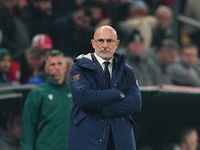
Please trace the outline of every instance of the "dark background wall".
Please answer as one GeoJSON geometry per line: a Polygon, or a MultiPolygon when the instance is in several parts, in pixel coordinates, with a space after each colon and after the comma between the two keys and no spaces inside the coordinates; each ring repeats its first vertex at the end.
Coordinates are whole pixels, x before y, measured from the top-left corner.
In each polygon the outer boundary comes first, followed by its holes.
{"type": "Polygon", "coordinates": [[[135,116],[137,124],[139,125],[135,128],[138,147],[142,145],[147,145],[151,147],[155,150],[156,149],[161,150],[162,147],[167,143],[173,142],[178,129],[184,126],[190,126],[200,128],[200,93],[196,92],[179,91],[157,90],[142,90],[143,105],[142,112],[135,116]]]}

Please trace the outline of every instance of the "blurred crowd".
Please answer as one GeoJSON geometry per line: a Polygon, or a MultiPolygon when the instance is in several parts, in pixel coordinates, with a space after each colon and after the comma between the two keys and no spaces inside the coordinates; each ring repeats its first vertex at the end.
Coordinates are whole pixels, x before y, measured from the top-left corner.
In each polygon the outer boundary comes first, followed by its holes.
{"type": "MultiPolygon", "coordinates": [[[[155,1],[134,0],[56,0],[0,0],[0,83],[40,84],[44,82],[46,77],[44,70],[44,56],[52,49],[57,49],[63,52],[66,57],[69,66],[73,65],[73,57],[80,53],[86,53],[93,52],[91,41],[94,30],[101,25],[109,25],[113,27],[117,30],[119,38],[121,42],[117,52],[121,54],[127,54],[127,62],[135,71],[140,86],[148,86],[166,84],[197,87],[200,85],[199,38],[198,29],[195,25],[182,22],[177,22],[177,15],[185,15],[197,21],[199,20],[198,15],[193,14],[199,14],[198,9],[195,4],[197,0],[191,0],[185,3],[180,3],[180,12],[175,14],[173,0],[153,0],[155,1]]],[[[68,77],[70,67],[66,75],[68,77]]]]}
{"type": "Polygon", "coordinates": [[[44,57],[51,49],[57,49],[63,52],[66,57],[69,68],[66,75],[68,79],[70,67],[73,63],[73,57],[80,53],[86,53],[93,52],[91,41],[94,30],[101,25],[109,25],[113,27],[117,30],[119,38],[121,42],[117,52],[121,54],[128,54],[127,62],[135,71],[140,86],[148,86],[164,84],[198,87],[200,86],[199,40],[198,27],[192,24],[187,24],[183,22],[177,22],[177,15],[185,15],[198,21],[200,18],[195,14],[199,14],[198,9],[195,4],[197,0],[191,0],[185,3],[180,3],[180,12],[175,14],[174,9],[174,5],[172,0],[155,0],[151,1],[135,0],[0,0],[0,83],[7,83],[11,84],[15,83],[26,84],[40,84],[44,82],[46,77],[44,70],[44,57]]]}
{"type": "MultiPolygon", "coordinates": [[[[66,79],[68,82],[70,69],[73,63],[73,57],[80,53],[87,53],[94,52],[91,43],[92,36],[96,28],[103,25],[109,25],[115,28],[121,41],[117,53],[122,54],[127,54],[127,63],[134,68],[139,86],[151,86],[165,84],[194,87],[200,87],[200,62],[199,58],[200,54],[200,33],[200,29],[198,25],[198,21],[200,21],[200,1],[196,0],[179,0],[179,8],[180,12],[175,12],[175,6],[172,0],[0,0],[0,86],[6,84],[40,84],[45,82],[46,76],[44,69],[45,57],[47,53],[53,49],[57,49],[63,52],[66,57],[68,68],[66,75],[66,79]],[[177,15],[184,15],[196,21],[197,23],[186,23],[177,21],[177,15]]],[[[196,141],[197,134],[195,129],[187,129],[173,148],[177,148],[176,150],[182,150],[189,149],[190,144],[184,143],[190,135],[190,131],[196,137],[192,138],[196,141]]],[[[2,125],[2,136],[12,129],[8,128],[14,124],[7,119],[7,124],[2,125]]],[[[18,133],[8,134],[8,138],[11,138],[16,146],[19,147],[18,138],[18,133]],[[14,137],[9,136],[14,134],[14,137]]],[[[14,116],[13,113],[8,112],[3,115],[16,120],[18,126],[20,118],[18,114],[14,116]]],[[[170,149],[170,145],[166,145],[165,150],[170,149]]],[[[197,147],[197,142],[194,147],[193,150],[197,147]]]]}

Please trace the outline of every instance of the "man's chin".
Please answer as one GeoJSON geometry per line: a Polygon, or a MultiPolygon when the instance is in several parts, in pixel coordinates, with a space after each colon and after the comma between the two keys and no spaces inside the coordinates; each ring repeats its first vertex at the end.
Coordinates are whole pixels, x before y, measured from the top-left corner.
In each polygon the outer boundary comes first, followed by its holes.
{"type": "Polygon", "coordinates": [[[55,75],[51,78],[54,80],[59,80],[61,78],[59,77],[61,76],[55,75]]]}
{"type": "Polygon", "coordinates": [[[101,57],[101,58],[105,60],[110,59],[113,57],[109,55],[104,54],[106,55],[103,54],[99,56],[101,57]]]}

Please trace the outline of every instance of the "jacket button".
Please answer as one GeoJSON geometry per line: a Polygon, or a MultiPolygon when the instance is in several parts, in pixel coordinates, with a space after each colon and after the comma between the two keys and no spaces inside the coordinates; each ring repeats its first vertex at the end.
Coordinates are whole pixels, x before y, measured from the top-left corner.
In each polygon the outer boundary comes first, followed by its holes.
{"type": "Polygon", "coordinates": [[[100,139],[100,142],[102,142],[102,139],[100,139]]]}
{"type": "Polygon", "coordinates": [[[114,86],[117,86],[115,83],[114,86]]]}

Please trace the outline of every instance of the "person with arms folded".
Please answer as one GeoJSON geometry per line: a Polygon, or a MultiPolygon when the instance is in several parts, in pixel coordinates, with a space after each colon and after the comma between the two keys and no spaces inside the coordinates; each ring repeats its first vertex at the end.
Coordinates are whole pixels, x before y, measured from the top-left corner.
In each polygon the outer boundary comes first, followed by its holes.
{"type": "Polygon", "coordinates": [[[100,26],[95,32],[91,42],[95,52],[84,55],[83,54],[76,57],[70,73],[70,84],[73,100],[73,106],[71,114],[68,144],[68,150],[92,150],[96,149],[109,150],[135,150],[136,148],[133,129],[134,121],[132,117],[135,113],[139,113],[141,110],[142,101],[141,100],[141,94],[137,84],[137,80],[131,67],[125,64],[126,58],[125,56],[116,54],[115,52],[120,42],[115,29],[109,26],[100,26]]]}

